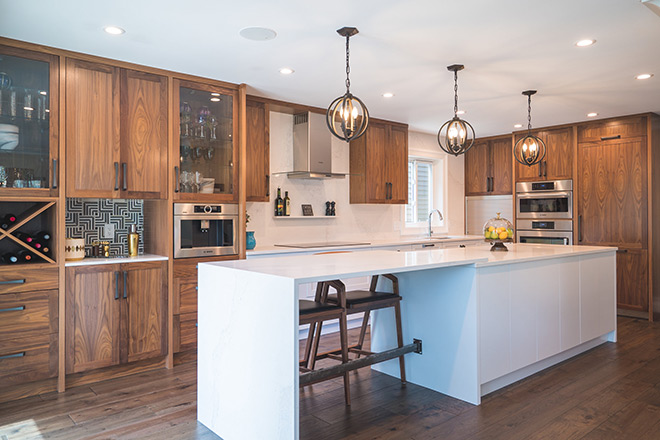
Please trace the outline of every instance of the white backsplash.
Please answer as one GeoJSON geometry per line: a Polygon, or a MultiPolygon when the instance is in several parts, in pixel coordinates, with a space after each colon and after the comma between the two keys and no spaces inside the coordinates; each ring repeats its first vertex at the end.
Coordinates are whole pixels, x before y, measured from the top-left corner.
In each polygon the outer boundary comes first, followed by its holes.
{"type": "MultiPolygon", "coordinates": [[[[307,179],[290,179],[284,174],[276,175],[272,173],[292,171],[293,157],[293,115],[270,112],[270,138],[271,202],[247,202],[247,209],[250,219],[247,230],[254,231],[258,247],[284,243],[394,239],[400,237],[402,225],[401,205],[383,205],[349,204],[349,186],[350,178],[317,180],[307,179]],[[278,187],[290,194],[292,215],[302,215],[301,204],[312,204],[315,216],[325,216],[325,201],[336,201],[336,218],[300,219],[274,219],[274,201],[278,187]]],[[[464,229],[463,186],[463,157],[448,159],[449,186],[446,190],[448,203],[445,216],[448,222],[449,234],[462,234],[464,229]]],[[[349,145],[333,137],[332,146],[332,171],[336,173],[349,173],[349,145]]],[[[443,154],[436,146],[434,135],[410,132],[409,137],[409,148],[416,151],[443,154]]]]}

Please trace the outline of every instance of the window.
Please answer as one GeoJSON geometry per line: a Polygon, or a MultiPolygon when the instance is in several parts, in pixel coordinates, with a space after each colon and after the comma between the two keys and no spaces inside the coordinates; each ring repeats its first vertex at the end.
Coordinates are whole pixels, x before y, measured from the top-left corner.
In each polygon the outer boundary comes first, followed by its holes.
{"type": "Polygon", "coordinates": [[[409,202],[406,206],[405,213],[405,221],[407,226],[412,226],[416,224],[426,222],[430,212],[433,207],[433,162],[428,160],[414,159],[409,159],[408,166],[408,182],[409,202]]]}

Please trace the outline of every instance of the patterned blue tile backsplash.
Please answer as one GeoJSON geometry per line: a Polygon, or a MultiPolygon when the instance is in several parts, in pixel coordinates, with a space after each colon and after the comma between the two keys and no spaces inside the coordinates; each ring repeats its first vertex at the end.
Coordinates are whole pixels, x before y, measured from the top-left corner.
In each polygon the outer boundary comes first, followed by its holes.
{"type": "Polygon", "coordinates": [[[66,212],[65,225],[67,238],[84,238],[86,246],[90,246],[96,240],[110,241],[110,256],[122,256],[127,255],[127,237],[130,225],[135,224],[140,237],[139,246],[139,253],[144,253],[143,232],[144,220],[143,213],[143,200],[104,199],[88,199],[66,198],[66,212]],[[103,238],[103,229],[106,224],[115,225],[114,238],[103,238]]]}

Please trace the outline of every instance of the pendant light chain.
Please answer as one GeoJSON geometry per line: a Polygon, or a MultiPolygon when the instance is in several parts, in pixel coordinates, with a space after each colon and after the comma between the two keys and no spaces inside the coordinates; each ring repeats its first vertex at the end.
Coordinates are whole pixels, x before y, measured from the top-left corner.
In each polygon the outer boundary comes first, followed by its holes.
{"type": "Polygon", "coordinates": [[[346,39],[346,89],[348,94],[350,91],[350,78],[349,76],[350,72],[350,68],[349,59],[350,55],[349,42],[350,36],[347,36],[346,39]]]}
{"type": "Polygon", "coordinates": [[[531,95],[529,95],[528,98],[528,132],[531,133],[532,126],[531,121],[531,95]]]}
{"type": "Polygon", "coordinates": [[[454,71],[454,79],[455,83],[454,88],[455,97],[454,104],[454,114],[455,118],[457,116],[458,108],[458,90],[457,75],[457,71],[454,71]]]}

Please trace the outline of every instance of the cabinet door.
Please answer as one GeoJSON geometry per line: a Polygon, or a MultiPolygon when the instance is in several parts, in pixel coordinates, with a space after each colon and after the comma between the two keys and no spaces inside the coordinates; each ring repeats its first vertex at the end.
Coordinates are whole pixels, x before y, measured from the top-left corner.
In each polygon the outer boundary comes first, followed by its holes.
{"type": "Polygon", "coordinates": [[[627,139],[584,144],[579,144],[579,175],[578,222],[579,226],[578,239],[580,244],[623,246],[627,248],[638,249],[646,247],[647,235],[647,195],[646,138],[627,139]]]}
{"type": "Polygon", "coordinates": [[[616,265],[617,279],[617,307],[646,312],[649,306],[648,273],[648,254],[647,250],[639,249],[630,249],[620,248],[617,252],[616,265]]]}
{"type": "Polygon", "coordinates": [[[247,174],[246,183],[246,191],[247,201],[260,201],[265,202],[269,201],[270,170],[269,129],[269,112],[267,104],[247,99],[246,104],[247,139],[246,146],[246,170],[247,174]]]}
{"type": "Polygon", "coordinates": [[[465,154],[465,196],[478,195],[483,195],[488,194],[489,185],[488,181],[490,177],[490,154],[488,141],[477,141],[465,154]]]}
{"type": "Polygon", "coordinates": [[[66,276],[66,373],[74,373],[119,364],[119,343],[120,297],[118,278],[120,276],[119,265],[97,265],[99,266],[67,268],[66,276]]]}
{"type": "Polygon", "coordinates": [[[566,129],[549,130],[541,133],[542,138],[546,143],[548,149],[544,163],[542,179],[555,180],[572,179],[573,148],[572,137],[572,128],[564,128],[566,129]]]}
{"type": "Polygon", "coordinates": [[[390,185],[389,203],[394,204],[407,204],[408,198],[408,132],[406,128],[395,126],[391,126],[389,141],[387,148],[386,160],[387,170],[387,181],[390,185]]]}
{"type": "Polygon", "coordinates": [[[115,67],[83,61],[68,59],[66,69],[66,177],[67,181],[66,196],[74,197],[118,198],[120,189],[120,126],[119,103],[119,71],[115,67]]]}
{"type": "Polygon", "coordinates": [[[490,194],[497,195],[508,195],[512,194],[512,147],[510,138],[498,139],[490,141],[490,157],[491,169],[492,185],[490,194]]]}
{"type": "Polygon", "coordinates": [[[371,123],[368,128],[364,136],[366,136],[366,184],[367,198],[369,203],[389,203],[389,187],[387,177],[387,162],[388,158],[387,154],[388,132],[389,127],[383,124],[371,123]]]}
{"type": "Polygon", "coordinates": [[[166,198],[167,182],[166,174],[167,166],[167,79],[161,76],[129,70],[122,70],[121,75],[121,190],[123,198],[166,198]]]}
{"type": "Polygon", "coordinates": [[[164,261],[155,263],[131,263],[122,265],[122,275],[126,277],[125,298],[123,302],[122,335],[125,342],[122,346],[121,360],[130,362],[164,355],[166,350],[166,339],[165,332],[167,307],[166,302],[165,276],[166,272],[164,261]]]}

